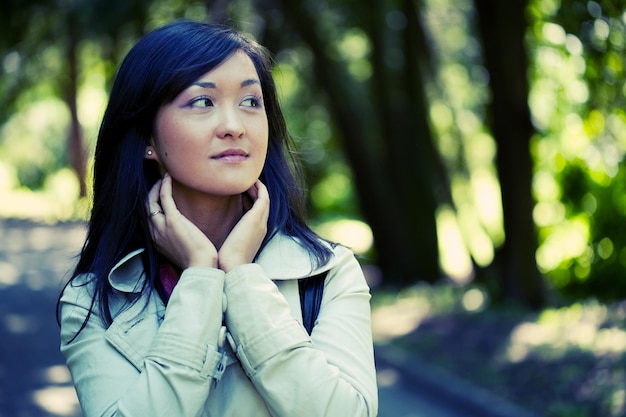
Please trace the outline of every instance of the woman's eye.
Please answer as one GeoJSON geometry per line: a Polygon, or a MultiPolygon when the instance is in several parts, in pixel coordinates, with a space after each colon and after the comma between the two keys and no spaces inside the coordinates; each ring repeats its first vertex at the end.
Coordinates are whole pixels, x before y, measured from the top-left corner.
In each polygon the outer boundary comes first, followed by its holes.
{"type": "Polygon", "coordinates": [[[263,106],[262,105],[262,98],[258,97],[247,97],[249,98],[245,98],[242,102],[242,105],[246,107],[252,107],[254,108],[263,106]]]}
{"type": "Polygon", "coordinates": [[[190,104],[191,107],[204,108],[213,106],[213,102],[209,97],[203,96],[204,97],[199,97],[191,101],[190,104]]]}

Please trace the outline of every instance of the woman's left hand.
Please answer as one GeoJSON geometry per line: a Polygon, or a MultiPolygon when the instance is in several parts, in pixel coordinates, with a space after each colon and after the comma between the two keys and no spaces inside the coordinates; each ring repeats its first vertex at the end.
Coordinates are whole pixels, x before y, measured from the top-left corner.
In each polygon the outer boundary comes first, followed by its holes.
{"type": "Polygon", "coordinates": [[[269,215],[270,202],[268,190],[261,181],[257,180],[247,192],[252,198],[254,202],[252,207],[242,217],[227,237],[220,249],[218,255],[218,267],[226,272],[228,272],[239,265],[252,262],[262,243],[267,231],[267,222],[269,215]]]}

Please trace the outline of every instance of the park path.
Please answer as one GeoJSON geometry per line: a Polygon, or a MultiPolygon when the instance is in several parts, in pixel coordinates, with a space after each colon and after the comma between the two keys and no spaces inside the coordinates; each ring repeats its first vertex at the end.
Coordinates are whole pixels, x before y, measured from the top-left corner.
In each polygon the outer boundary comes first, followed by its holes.
{"type": "MultiPolygon", "coordinates": [[[[57,296],[74,262],[83,240],[85,231],[83,225],[74,223],[51,226],[24,221],[0,219],[0,417],[82,417],[71,381],[62,356],[59,352],[59,337],[55,314],[57,296]]],[[[424,387],[424,383],[417,384],[388,353],[385,347],[377,347],[377,363],[380,400],[379,417],[487,417],[484,413],[470,411],[424,387]]]]}

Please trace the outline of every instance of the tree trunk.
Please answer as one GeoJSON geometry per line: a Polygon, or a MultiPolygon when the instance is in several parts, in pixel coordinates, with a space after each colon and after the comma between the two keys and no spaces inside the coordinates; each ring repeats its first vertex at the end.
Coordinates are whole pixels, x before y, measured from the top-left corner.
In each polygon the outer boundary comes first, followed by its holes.
{"type": "Polygon", "coordinates": [[[528,61],[524,38],[527,27],[526,16],[527,0],[475,0],[480,34],[482,38],[485,64],[490,76],[492,99],[490,104],[491,126],[498,148],[496,162],[501,187],[504,220],[505,242],[494,261],[500,268],[501,291],[504,298],[517,300],[534,307],[540,307],[545,301],[542,277],[538,271],[535,256],[537,245],[536,231],[532,216],[534,204],[531,187],[533,166],[529,147],[533,129],[527,100],[529,91],[527,75],[528,61]]]}
{"type": "Polygon", "coordinates": [[[68,68],[68,77],[65,83],[64,92],[65,101],[69,108],[70,112],[70,123],[67,146],[70,165],[75,172],[79,181],[80,193],[80,197],[84,197],[87,195],[86,176],[86,165],[85,150],[82,127],[78,115],[77,103],[78,83],[78,59],[77,52],[78,36],[75,18],[71,12],[68,14],[68,36],[66,54],[66,61],[68,68]]]}

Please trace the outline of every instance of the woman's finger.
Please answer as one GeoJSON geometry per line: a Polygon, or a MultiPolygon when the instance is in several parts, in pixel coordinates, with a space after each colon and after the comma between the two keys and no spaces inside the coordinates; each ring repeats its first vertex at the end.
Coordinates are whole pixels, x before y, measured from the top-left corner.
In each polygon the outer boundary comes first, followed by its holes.
{"type": "Polygon", "coordinates": [[[177,212],[177,208],[172,196],[172,177],[166,172],[162,179],[162,183],[159,196],[160,196],[160,204],[166,216],[168,213],[173,214],[177,212]]]}
{"type": "Polygon", "coordinates": [[[146,204],[147,204],[146,210],[150,213],[160,209],[159,200],[159,196],[161,185],[161,179],[158,179],[149,191],[147,200],[146,204]]]}
{"type": "Polygon", "coordinates": [[[261,203],[269,202],[269,194],[265,185],[258,179],[247,191],[248,195],[253,199],[253,205],[258,201],[261,203]]]}
{"type": "Polygon", "coordinates": [[[162,188],[162,181],[158,180],[151,188],[148,194],[148,200],[146,204],[147,205],[146,210],[147,208],[148,215],[150,222],[149,226],[152,228],[154,222],[159,220],[157,218],[163,215],[164,213],[161,206],[159,202],[160,189],[162,188]]]}
{"type": "Polygon", "coordinates": [[[269,207],[270,203],[269,194],[267,189],[265,185],[258,179],[255,184],[248,190],[249,195],[253,198],[253,205],[250,211],[257,212],[257,214],[261,216],[261,221],[267,221],[267,217],[269,216],[269,207]]]}
{"type": "Polygon", "coordinates": [[[252,199],[253,201],[256,200],[258,193],[258,185],[260,182],[260,180],[257,180],[246,192],[252,199]]]}
{"type": "Polygon", "coordinates": [[[259,180],[255,183],[257,197],[255,198],[269,201],[269,193],[266,186],[259,180]]]}
{"type": "Polygon", "coordinates": [[[146,210],[148,214],[148,226],[150,234],[153,240],[156,241],[159,227],[158,220],[154,217],[158,217],[162,212],[159,202],[159,196],[161,185],[161,180],[159,179],[154,184],[149,191],[146,203],[146,210]]]}

